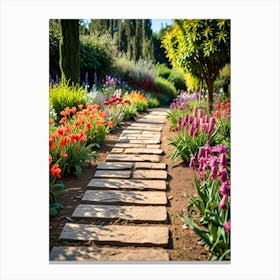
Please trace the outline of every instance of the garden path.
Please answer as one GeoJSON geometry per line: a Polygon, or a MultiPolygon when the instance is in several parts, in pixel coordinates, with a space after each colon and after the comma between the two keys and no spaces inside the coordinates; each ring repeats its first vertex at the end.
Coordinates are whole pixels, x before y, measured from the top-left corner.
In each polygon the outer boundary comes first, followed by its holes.
{"type": "Polygon", "coordinates": [[[73,222],[66,223],[58,239],[69,241],[70,246],[54,246],[50,253],[50,261],[57,261],[169,261],[169,255],[166,249],[169,241],[169,234],[167,214],[166,180],[168,175],[166,170],[167,166],[161,159],[163,152],[160,146],[161,142],[161,132],[164,126],[167,109],[154,109],[148,114],[138,119],[123,131],[118,142],[111,151],[104,162],[99,164],[93,178],[88,183],[86,192],[82,196],[81,203],[77,206],[72,215],[73,222]],[[100,219],[113,222],[104,224],[96,223],[100,219]]]}

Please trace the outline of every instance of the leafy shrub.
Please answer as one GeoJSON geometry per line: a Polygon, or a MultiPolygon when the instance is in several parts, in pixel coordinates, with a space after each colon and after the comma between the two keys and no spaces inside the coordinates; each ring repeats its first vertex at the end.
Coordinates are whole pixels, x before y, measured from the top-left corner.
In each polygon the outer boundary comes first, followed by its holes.
{"type": "Polygon", "coordinates": [[[134,120],[136,118],[137,114],[137,110],[136,106],[132,104],[130,105],[126,104],[128,105],[123,106],[124,114],[124,120],[134,120]]]}
{"type": "Polygon", "coordinates": [[[170,103],[176,96],[176,89],[172,83],[167,80],[160,77],[156,77],[154,81],[156,87],[159,88],[160,92],[160,93],[158,96],[158,98],[161,104],[164,105],[170,104],[170,103]]]}
{"type": "Polygon", "coordinates": [[[170,74],[167,80],[174,84],[175,88],[178,90],[187,90],[185,79],[185,77],[183,73],[175,69],[172,69],[170,74]]]}
{"type": "Polygon", "coordinates": [[[159,107],[160,103],[158,99],[154,97],[147,97],[148,105],[149,108],[154,108],[159,107]]]}
{"type": "Polygon", "coordinates": [[[130,68],[129,77],[130,79],[134,80],[139,83],[145,80],[149,80],[153,81],[156,76],[156,71],[154,65],[153,66],[152,62],[148,62],[142,59],[140,59],[130,68]]]}
{"type": "Polygon", "coordinates": [[[83,88],[79,86],[69,85],[69,82],[62,82],[57,86],[50,87],[49,92],[49,98],[50,102],[49,102],[53,109],[56,115],[56,119],[54,120],[58,121],[62,118],[60,114],[60,112],[64,110],[67,107],[71,108],[74,107],[78,107],[79,104],[86,105],[86,92],[83,88]]]}
{"type": "Polygon", "coordinates": [[[128,59],[126,55],[127,54],[121,54],[115,61],[113,66],[111,70],[111,75],[115,77],[117,77],[122,80],[127,81],[130,79],[130,71],[133,67],[134,66],[134,62],[128,59]]]}
{"type": "Polygon", "coordinates": [[[117,105],[113,106],[105,106],[104,112],[105,111],[107,115],[107,119],[113,123],[114,127],[116,127],[120,125],[123,120],[125,115],[123,106],[121,105],[117,105]]]}
{"type": "Polygon", "coordinates": [[[124,96],[124,100],[128,100],[130,104],[136,105],[135,106],[138,112],[143,112],[147,110],[148,106],[148,102],[144,95],[140,92],[133,92],[124,96]]]}
{"type": "Polygon", "coordinates": [[[165,79],[168,79],[171,73],[171,69],[166,66],[166,64],[157,64],[156,67],[157,72],[159,77],[161,77],[165,79]]]}

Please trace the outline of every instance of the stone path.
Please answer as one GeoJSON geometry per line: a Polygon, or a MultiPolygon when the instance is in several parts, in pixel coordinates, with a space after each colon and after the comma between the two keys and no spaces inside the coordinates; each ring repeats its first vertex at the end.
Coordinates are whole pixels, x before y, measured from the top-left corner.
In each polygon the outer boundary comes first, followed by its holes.
{"type": "Polygon", "coordinates": [[[169,255],[166,249],[169,239],[169,234],[167,222],[167,214],[166,181],[167,177],[166,164],[160,162],[163,151],[160,147],[161,132],[165,121],[166,109],[154,109],[148,114],[137,120],[123,131],[117,143],[106,158],[106,162],[99,164],[92,180],[88,183],[86,191],[81,200],[81,204],[77,206],[72,215],[73,222],[65,224],[59,239],[68,241],[74,246],[59,246],[53,247],[50,253],[50,261],[169,261],[169,255]],[[114,223],[109,225],[99,225],[93,224],[99,219],[114,223]],[[83,244],[80,242],[92,242],[83,244]]]}

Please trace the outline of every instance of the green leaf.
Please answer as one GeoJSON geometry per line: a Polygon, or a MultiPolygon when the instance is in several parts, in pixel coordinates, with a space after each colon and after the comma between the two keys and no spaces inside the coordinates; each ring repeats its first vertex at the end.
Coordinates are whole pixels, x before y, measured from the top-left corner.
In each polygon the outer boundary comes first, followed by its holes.
{"type": "Polygon", "coordinates": [[[50,216],[52,216],[52,217],[57,215],[57,210],[54,208],[50,208],[49,211],[50,216]]]}
{"type": "Polygon", "coordinates": [[[61,204],[57,203],[53,203],[49,206],[52,208],[57,209],[55,210],[63,209],[63,206],[61,204]]]}
{"type": "Polygon", "coordinates": [[[82,173],[82,169],[80,165],[75,165],[75,169],[74,176],[75,174],[78,178],[82,173]]]}

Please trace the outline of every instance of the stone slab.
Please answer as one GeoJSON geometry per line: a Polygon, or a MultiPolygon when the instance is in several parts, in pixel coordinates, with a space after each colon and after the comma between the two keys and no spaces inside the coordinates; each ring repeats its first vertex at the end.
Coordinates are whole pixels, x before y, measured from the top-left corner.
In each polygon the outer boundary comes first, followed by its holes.
{"type": "Polygon", "coordinates": [[[124,143],[117,143],[116,142],[115,147],[120,148],[143,148],[147,145],[143,144],[139,144],[125,143],[124,143]]]}
{"type": "Polygon", "coordinates": [[[141,162],[136,162],[134,166],[135,166],[135,169],[166,169],[166,163],[157,163],[141,162]]]}
{"type": "Polygon", "coordinates": [[[160,149],[160,145],[158,144],[153,144],[155,145],[151,144],[146,145],[146,148],[153,149],[160,149]]]}
{"type": "Polygon", "coordinates": [[[163,180],[146,180],[124,179],[102,179],[94,178],[87,185],[88,189],[110,189],[119,190],[123,189],[138,190],[166,190],[166,182],[163,180]]]}
{"type": "Polygon", "coordinates": [[[135,170],[133,173],[133,178],[136,179],[167,179],[167,172],[163,170],[142,170],[138,169],[140,170],[135,170]]]}
{"type": "Polygon", "coordinates": [[[95,178],[123,178],[127,179],[130,178],[131,174],[131,170],[97,170],[94,175],[95,178]]]}
{"type": "Polygon", "coordinates": [[[160,132],[162,131],[162,127],[157,127],[141,126],[130,126],[125,129],[128,130],[132,131],[139,130],[144,131],[142,130],[149,131],[155,131],[160,132]]]}
{"type": "Polygon", "coordinates": [[[150,139],[142,140],[136,139],[134,140],[130,140],[128,141],[132,144],[160,144],[161,141],[159,140],[150,139]]]}
{"type": "Polygon", "coordinates": [[[130,140],[139,139],[143,140],[148,139],[153,139],[158,140],[160,139],[160,135],[156,136],[158,135],[148,135],[134,134],[136,135],[132,134],[122,134],[119,139],[122,140],[130,140]]]}
{"type": "Polygon", "coordinates": [[[134,249],[120,248],[113,248],[83,247],[57,246],[53,247],[50,253],[50,261],[80,261],[84,262],[105,261],[169,261],[169,255],[167,251],[162,248],[138,248],[134,249]]]}
{"type": "Polygon", "coordinates": [[[122,148],[114,148],[110,151],[113,153],[123,153],[124,149],[122,148]]]}
{"type": "Polygon", "coordinates": [[[59,239],[62,240],[89,241],[93,241],[97,243],[106,243],[109,245],[134,245],[149,246],[153,245],[158,246],[167,246],[169,234],[167,226],[136,226],[114,225],[109,225],[105,226],[95,225],[82,224],[66,223],[60,235],[59,239]]]}
{"type": "Polygon", "coordinates": [[[114,170],[119,170],[132,169],[133,165],[133,163],[129,162],[105,162],[97,165],[97,169],[114,170]]]}
{"type": "Polygon", "coordinates": [[[116,161],[135,162],[146,162],[144,161],[153,162],[159,162],[160,160],[160,159],[159,155],[142,155],[124,154],[109,154],[106,159],[106,161],[110,162],[111,161],[116,161]]]}
{"type": "Polygon", "coordinates": [[[82,198],[82,202],[88,201],[88,202],[104,204],[119,204],[148,205],[166,205],[167,203],[166,193],[157,191],[127,191],[105,190],[87,190],[84,194],[82,198]]]}
{"type": "Polygon", "coordinates": [[[162,222],[166,221],[167,217],[167,211],[165,206],[126,206],[104,205],[99,205],[81,204],[77,206],[72,215],[72,218],[90,218],[113,219],[121,219],[130,221],[153,222],[162,222]]]}
{"type": "Polygon", "coordinates": [[[140,148],[126,148],[125,150],[124,148],[124,153],[127,154],[155,154],[160,155],[164,152],[163,151],[162,149],[156,149],[140,148]]]}

